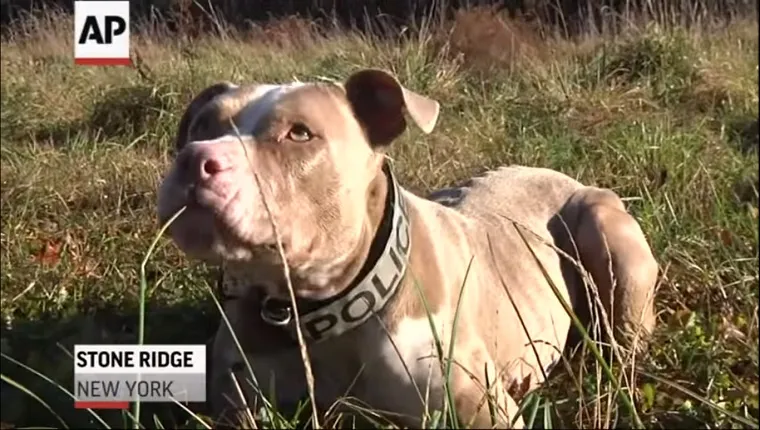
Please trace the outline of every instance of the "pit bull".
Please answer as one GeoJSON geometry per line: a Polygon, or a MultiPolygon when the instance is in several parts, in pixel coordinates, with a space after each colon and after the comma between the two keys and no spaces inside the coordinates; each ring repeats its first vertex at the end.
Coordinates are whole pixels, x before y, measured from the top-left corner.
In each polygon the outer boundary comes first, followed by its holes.
{"type": "Polygon", "coordinates": [[[309,397],[299,339],[305,344],[314,378],[314,396],[319,412],[337,408],[349,415],[363,409],[397,425],[419,428],[437,410],[452,402],[459,423],[480,427],[523,427],[517,412],[519,398],[542,383],[567,346],[572,324],[570,312],[588,317],[598,312],[619,346],[631,349],[644,341],[655,325],[653,302],[658,267],[643,232],[615,192],[582,184],[562,173],[544,168],[509,166],[490,171],[459,186],[436,191],[423,199],[400,186],[387,152],[410,120],[425,133],[431,133],[439,118],[440,103],[404,87],[393,75],[379,69],[357,70],[343,82],[235,85],[224,81],[197,93],[180,119],[174,163],[159,187],[158,218],[165,225],[181,208],[185,209],[166,230],[178,247],[190,257],[222,267],[223,319],[213,342],[209,401],[216,417],[236,417],[247,409],[252,417],[266,400],[283,412],[309,397]]]}

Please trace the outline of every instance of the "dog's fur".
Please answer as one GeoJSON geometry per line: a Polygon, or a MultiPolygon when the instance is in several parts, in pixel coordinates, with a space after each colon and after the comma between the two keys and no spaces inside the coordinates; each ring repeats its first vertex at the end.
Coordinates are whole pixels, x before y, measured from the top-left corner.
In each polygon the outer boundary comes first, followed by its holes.
{"type": "MultiPolygon", "coordinates": [[[[491,386],[503,427],[515,414],[519,397],[542,382],[547,369],[561,358],[572,323],[557,294],[588,321],[588,303],[601,303],[621,345],[632,346],[635,334],[651,332],[655,323],[653,304],[657,265],[642,231],[613,191],[586,186],[563,174],[549,169],[512,166],[492,171],[459,187],[441,190],[424,199],[402,189],[409,216],[411,241],[408,269],[394,297],[382,312],[353,330],[309,345],[318,408],[324,411],[340,398],[351,397],[401,425],[420,426],[425,415],[444,404],[443,378],[425,305],[447,353],[461,287],[462,291],[453,355],[452,388],[459,420],[480,427],[492,425],[483,387],[491,386]],[[598,288],[598,296],[586,294],[584,278],[563,253],[580,260],[598,288]]],[[[277,226],[295,295],[301,300],[326,300],[346,289],[366,261],[383,216],[388,188],[384,150],[406,129],[405,112],[426,134],[431,132],[438,118],[439,103],[406,89],[389,73],[371,69],[355,73],[343,83],[236,86],[225,82],[207,88],[195,97],[181,119],[176,144],[178,152],[173,168],[160,186],[159,217],[163,224],[183,205],[189,208],[168,228],[172,238],[189,256],[224,266],[225,276],[241,285],[235,298],[224,302],[224,309],[262,391],[281,408],[306,399],[307,388],[299,349],[282,329],[261,320],[261,294],[288,301],[289,296],[273,222],[277,226]]],[[[211,402],[217,416],[244,405],[229,372],[235,373],[251,404],[259,399],[249,383],[250,375],[224,321],[213,344],[211,402]]]]}

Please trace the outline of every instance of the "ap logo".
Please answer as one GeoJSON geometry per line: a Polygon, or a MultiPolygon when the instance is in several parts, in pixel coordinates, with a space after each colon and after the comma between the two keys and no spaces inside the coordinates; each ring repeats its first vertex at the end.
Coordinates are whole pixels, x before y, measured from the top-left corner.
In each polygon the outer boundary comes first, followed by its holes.
{"type": "Polygon", "coordinates": [[[75,63],[83,65],[131,65],[130,50],[129,1],[75,1],[75,41],[75,63]]]}

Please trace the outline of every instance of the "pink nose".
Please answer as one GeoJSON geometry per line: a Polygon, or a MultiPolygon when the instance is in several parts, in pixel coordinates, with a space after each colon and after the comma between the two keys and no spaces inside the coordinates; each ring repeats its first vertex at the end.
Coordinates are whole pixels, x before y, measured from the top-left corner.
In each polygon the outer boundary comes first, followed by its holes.
{"type": "Polygon", "coordinates": [[[225,151],[212,145],[206,145],[190,144],[185,149],[184,153],[180,155],[185,157],[183,161],[185,171],[197,180],[202,181],[210,180],[217,175],[232,168],[232,164],[228,155],[225,151]]]}
{"type": "Polygon", "coordinates": [[[225,168],[218,159],[210,158],[202,161],[201,164],[202,173],[209,176],[214,175],[225,170],[225,168]]]}
{"type": "Polygon", "coordinates": [[[199,180],[203,181],[212,179],[215,176],[227,170],[231,167],[229,162],[224,157],[214,156],[210,154],[200,153],[191,163],[191,169],[194,169],[197,173],[199,180]]]}

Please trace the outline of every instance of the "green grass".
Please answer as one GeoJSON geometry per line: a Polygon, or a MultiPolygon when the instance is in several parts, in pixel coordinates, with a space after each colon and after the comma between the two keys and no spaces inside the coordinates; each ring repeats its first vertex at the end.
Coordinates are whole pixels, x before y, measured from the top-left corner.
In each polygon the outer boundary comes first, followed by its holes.
{"type": "MultiPolygon", "coordinates": [[[[133,45],[141,60],[139,69],[73,66],[69,17],[53,16],[28,22],[2,41],[1,154],[1,274],[2,352],[16,362],[2,357],[1,422],[20,426],[100,426],[90,412],[73,410],[65,390],[72,386],[71,352],[75,343],[137,342],[141,273],[146,285],[145,343],[204,343],[210,340],[221,318],[209,292],[214,270],[189,261],[166,239],[162,239],[142,272],[140,266],[158,230],[155,205],[157,184],[171,161],[169,151],[181,111],[197,91],[217,81],[262,82],[343,78],[361,66],[391,69],[410,88],[438,99],[443,106],[438,128],[430,136],[411,129],[392,146],[399,178],[410,190],[422,193],[505,163],[554,168],[589,184],[611,187],[623,197],[643,228],[664,274],[655,301],[660,316],[649,353],[634,364],[611,364],[615,377],[634,374],[629,392],[645,427],[745,427],[758,420],[758,127],[758,21],[737,20],[729,25],[688,29],[640,25],[613,40],[591,35],[575,41],[537,39],[521,32],[507,32],[500,38],[476,39],[482,26],[503,26],[503,22],[474,13],[451,33],[435,26],[413,37],[392,40],[335,30],[322,37],[302,25],[303,32],[262,42],[250,35],[209,36],[190,41],[153,32],[135,38],[133,45]]],[[[592,360],[580,357],[524,402],[526,418],[544,426],[632,425],[632,415],[615,397],[615,386],[592,360]]],[[[143,425],[171,428],[199,423],[181,407],[144,404],[141,413],[143,425]]],[[[118,411],[97,414],[112,427],[123,427],[130,419],[118,411]]],[[[275,425],[292,425],[288,417],[275,417],[275,425]]],[[[204,413],[203,405],[192,405],[191,410],[204,413]]]]}

